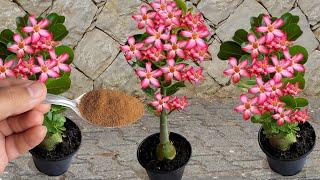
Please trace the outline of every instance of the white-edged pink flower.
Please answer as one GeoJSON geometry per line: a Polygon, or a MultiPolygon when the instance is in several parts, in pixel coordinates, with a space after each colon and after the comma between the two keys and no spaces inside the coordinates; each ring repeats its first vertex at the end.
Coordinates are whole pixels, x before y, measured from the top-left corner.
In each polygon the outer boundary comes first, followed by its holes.
{"type": "Polygon", "coordinates": [[[281,90],[282,85],[281,81],[275,81],[274,79],[270,79],[272,80],[269,80],[266,86],[268,96],[274,97],[277,96],[281,96],[283,95],[282,88],[281,90]]]}
{"type": "Polygon", "coordinates": [[[26,37],[24,40],[23,37],[19,34],[15,34],[14,33],[13,38],[16,43],[16,44],[11,45],[8,49],[10,51],[16,53],[16,54],[18,58],[21,58],[26,54],[24,53],[31,54],[34,52],[32,48],[29,44],[31,43],[31,37],[26,37]]]}
{"type": "Polygon", "coordinates": [[[258,108],[257,105],[258,99],[259,98],[255,97],[250,100],[248,98],[246,95],[242,94],[240,97],[240,99],[243,104],[235,108],[235,111],[243,114],[243,119],[245,120],[249,120],[252,115],[257,114],[261,114],[261,112],[258,108]]]}
{"type": "Polygon", "coordinates": [[[165,27],[164,25],[160,25],[158,29],[155,29],[151,27],[147,27],[147,33],[151,35],[145,39],[145,42],[150,44],[153,43],[155,44],[155,48],[156,47],[159,49],[163,49],[163,44],[162,40],[168,40],[170,37],[171,36],[167,33],[163,31],[165,31],[165,27]]]}
{"type": "Polygon", "coordinates": [[[13,77],[15,76],[13,71],[12,69],[14,64],[14,60],[11,60],[5,63],[4,62],[0,57],[0,79],[4,79],[8,77],[13,77]]]}
{"type": "Polygon", "coordinates": [[[186,95],[185,97],[184,95],[180,100],[178,97],[174,97],[172,101],[171,102],[171,106],[170,104],[171,110],[176,109],[179,111],[183,110],[188,104],[187,99],[186,95]]]}
{"type": "Polygon", "coordinates": [[[276,97],[271,97],[267,98],[267,99],[263,105],[266,110],[269,111],[279,111],[279,109],[283,108],[285,105],[286,104],[281,101],[280,100],[278,96],[274,96],[276,97]]]}
{"type": "Polygon", "coordinates": [[[28,75],[32,75],[35,73],[32,70],[35,64],[35,59],[32,57],[31,57],[27,60],[20,59],[18,64],[21,65],[22,71],[25,73],[30,74],[28,75]]]}
{"type": "Polygon", "coordinates": [[[141,59],[142,56],[140,50],[143,48],[144,44],[142,43],[135,43],[135,41],[134,37],[129,37],[128,40],[128,45],[124,45],[120,47],[122,52],[125,54],[125,57],[127,61],[128,61],[135,57],[139,59],[141,59]]]}
{"type": "Polygon", "coordinates": [[[198,13],[194,15],[190,12],[188,12],[187,15],[184,16],[184,19],[186,23],[187,24],[193,28],[195,28],[204,27],[205,25],[205,21],[204,21],[202,13],[198,13]]]}
{"type": "Polygon", "coordinates": [[[302,89],[298,86],[300,85],[298,82],[294,84],[288,83],[283,90],[284,93],[287,94],[295,96],[296,95],[302,91],[302,89]]]}
{"type": "Polygon", "coordinates": [[[164,21],[164,22],[166,26],[170,26],[175,25],[173,26],[178,26],[180,25],[180,21],[179,21],[181,14],[182,16],[182,11],[179,9],[177,9],[171,6],[167,6],[166,12],[165,13],[161,13],[160,15],[164,21]]]}
{"type": "Polygon", "coordinates": [[[204,38],[208,37],[210,33],[209,32],[207,29],[201,28],[194,28],[193,30],[189,31],[185,30],[181,32],[181,35],[184,37],[190,38],[187,42],[186,47],[187,49],[191,49],[195,47],[196,46],[198,46],[202,48],[206,48],[207,46],[203,38],[204,38]]]}
{"type": "Polygon", "coordinates": [[[167,11],[168,6],[171,6],[172,8],[176,7],[176,3],[171,0],[154,0],[154,1],[150,3],[151,7],[159,13],[162,14],[162,13],[166,13],[167,11]]]}
{"type": "Polygon", "coordinates": [[[299,53],[291,57],[291,56],[288,50],[284,50],[286,51],[283,51],[283,53],[285,57],[285,59],[289,61],[290,63],[290,65],[288,69],[293,73],[294,71],[295,70],[299,72],[304,72],[305,70],[304,66],[298,62],[301,62],[304,58],[303,54],[299,53]]]}
{"type": "Polygon", "coordinates": [[[51,34],[47,37],[42,37],[41,36],[40,41],[37,42],[38,46],[42,49],[51,50],[60,43],[57,43],[59,42],[53,40],[53,35],[51,34]]]}
{"type": "Polygon", "coordinates": [[[191,66],[185,73],[184,76],[185,80],[186,79],[191,83],[198,84],[203,80],[204,80],[203,72],[203,68],[195,68],[191,66]]]}
{"type": "Polygon", "coordinates": [[[277,120],[277,124],[280,126],[283,125],[284,122],[288,122],[289,124],[291,122],[290,115],[292,114],[292,110],[285,110],[281,108],[280,108],[278,112],[279,113],[277,113],[273,115],[272,116],[273,119],[276,120],[277,120]]]}
{"type": "Polygon", "coordinates": [[[160,93],[157,93],[155,96],[156,100],[151,102],[150,105],[154,107],[155,107],[157,112],[161,112],[164,110],[162,109],[170,110],[171,108],[169,104],[170,97],[169,96],[163,97],[162,96],[160,93]]]}
{"type": "Polygon", "coordinates": [[[238,83],[240,80],[241,76],[246,77],[250,77],[250,75],[246,69],[246,68],[248,64],[248,60],[243,61],[238,64],[236,58],[232,57],[230,57],[228,61],[229,65],[229,69],[226,69],[224,72],[225,75],[227,76],[231,76],[233,83],[238,83]]]}
{"type": "Polygon", "coordinates": [[[186,46],[186,42],[184,41],[182,41],[178,42],[177,35],[171,35],[170,39],[170,43],[172,44],[166,44],[164,45],[164,49],[168,51],[168,57],[169,59],[173,58],[177,55],[181,58],[185,58],[185,54],[182,48],[184,48],[186,46]]]}
{"type": "Polygon", "coordinates": [[[141,87],[144,89],[150,86],[150,84],[151,84],[156,87],[160,87],[160,84],[158,80],[156,79],[162,75],[162,71],[160,70],[154,70],[153,72],[151,65],[152,67],[152,63],[148,62],[146,64],[146,68],[142,70],[136,70],[136,74],[141,78],[143,78],[143,80],[141,82],[141,87]]]}
{"type": "Polygon", "coordinates": [[[250,69],[254,74],[261,75],[266,75],[268,74],[268,70],[266,69],[268,69],[270,65],[269,64],[269,60],[268,56],[265,56],[263,60],[255,59],[253,59],[252,68],[250,69]]]}
{"type": "Polygon", "coordinates": [[[30,15],[29,17],[29,21],[31,25],[32,26],[27,26],[23,28],[22,29],[23,32],[28,33],[32,33],[31,37],[32,39],[32,43],[36,43],[41,37],[46,37],[50,36],[50,35],[49,31],[45,29],[49,24],[49,20],[45,18],[41,20],[38,23],[37,21],[35,17],[36,16],[30,15]]]}
{"type": "Polygon", "coordinates": [[[259,104],[260,104],[264,103],[267,99],[268,95],[267,91],[267,87],[265,83],[264,82],[261,77],[257,77],[256,79],[257,85],[249,89],[249,92],[253,94],[255,94],[259,93],[259,104]]]}
{"type": "Polygon", "coordinates": [[[149,12],[148,14],[148,7],[144,5],[142,5],[140,9],[140,13],[132,16],[133,19],[138,22],[138,28],[141,29],[142,29],[147,26],[152,27],[154,27],[153,17],[154,18],[156,14],[156,12],[149,12]]]}
{"type": "Polygon", "coordinates": [[[241,48],[246,52],[251,53],[252,58],[256,58],[259,54],[259,52],[265,54],[269,53],[268,52],[268,50],[264,45],[266,40],[265,36],[263,36],[259,39],[256,39],[255,35],[251,34],[249,34],[248,37],[249,44],[248,44],[241,48]]]}
{"type": "Polygon", "coordinates": [[[50,52],[49,50],[49,54],[52,62],[53,60],[56,64],[56,65],[53,69],[57,72],[59,73],[60,71],[61,70],[65,72],[70,72],[71,70],[71,69],[70,65],[65,63],[69,58],[69,54],[65,53],[60,55],[61,56],[57,56],[54,50],[51,50],[50,52]]]}
{"type": "Polygon", "coordinates": [[[166,59],[166,57],[163,53],[163,50],[161,49],[157,49],[157,48],[153,46],[151,47],[146,51],[147,57],[156,62],[166,59]]]}
{"type": "Polygon", "coordinates": [[[293,41],[289,41],[287,38],[287,37],[286,33],[283,37],[276,37],[273,39],[274,40],[270,42],[270,48],[278,49],[279,50],[284,50],[282,51],[289,49],[287,48],[293,44],[293,41]]]}
{"type": "Polygon", "coordinates": [[[45,60],[44,61],[43,56],[38,56],[37,58],[39,65],[40,66],[34,65],[34,67],[32,69],[33,72],[36,73],[41,73],[39,79],[40,82],[46,82],[49,76],[50,77],[56,78],[59,77],[59,73],[58,73],[52,69],[56,66],[56,62],[49,60],[45,60]]]}
{"type": "Polygon", "coordinates": [[[303,123],[310,119],[310,117],[308,113],[308,109],[304,109],[303,111],[301,110],[296,110],[293,114],[291,118],[292,121],[295,122],[299,122],[297,123],[301,122],[303,123]]]}
{"type": "Polygon", "coordinates": [[[162,72],[165,74],[165,78],[167,81],[171,81],[173,78],[173,77],[179,81],[183,80],[182,79],[181,73],[184,68],[185,68],[185,64],[176,64],[175,60],[174,59],[170,59],[168,60],[167,61],[167,66],[161,68],[162,72]]]}
{"type": "Polygon", "coordinates": [[[197,46],[197,47],[190,50],[191,55],[194,60],[199,60],[197,61],[203,62],[203,61],[211,59],[211,56],[209,52],[208,51],[208,47],[206,48],[202,48],[197,46]]]}
{"type": "Polygon", "coordinates": [[[284,21],[280,18],[276,20],[272,23],[271,21],[271,17],[269,15],[265,15],[263,18],[263,20],[265,24],[265,26],[263,26],[257,27],[256,31],[261,33],[265,32],[267,33],[266,37],[266,41],[269,42],[270,42],[274,39],[275,35],[277,37],[282,37],[284,36],[284,32],[283,32],[279,29],[284,23],[284,21]]]}
{"type": "Polygon", "coordinates": [[[271,57],[271,61],[272,60],[274,66],[271,66],[267,68],[268,73],[275,73],[274,78],[274,80],[278,82],[281,81],[282,77],[286,77],[291,78],[293,77],[293,72],[291,72],[289,68],[290,64],[290,62],[285,60],[278,61],[280,60],[275,55],[271,57]]]}

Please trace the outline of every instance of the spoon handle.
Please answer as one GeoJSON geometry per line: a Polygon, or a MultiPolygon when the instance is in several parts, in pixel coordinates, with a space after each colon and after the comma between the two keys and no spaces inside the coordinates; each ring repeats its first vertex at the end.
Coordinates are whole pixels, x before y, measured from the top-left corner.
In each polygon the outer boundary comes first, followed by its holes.
{"type": "Polygon", "coordinates": [[[62,96],[50,94],[48,93],[46,96],[46,98],[44,102],[44,103],[51,104],[60,105],[71,108],[72,109],[77,109],[77,103],[73,100],[68,99],[62,96]]]}

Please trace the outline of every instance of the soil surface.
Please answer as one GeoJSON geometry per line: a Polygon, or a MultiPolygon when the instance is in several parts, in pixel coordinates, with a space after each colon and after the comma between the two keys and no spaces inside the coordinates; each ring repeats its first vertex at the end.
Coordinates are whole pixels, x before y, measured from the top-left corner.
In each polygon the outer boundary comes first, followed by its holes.
{"type": "Polygon", "coordinates": [[[316,138],[314,129],[312,127],[309,123],[305,123],[303,124],[299,124],[300,131],[297,132],[297,142],[291,145],[290,149],[286,151],[282,151],[275,148],[270,144],[268,139],[266,137],[261,130],[260,138],[261,136],[261,144],[269,154],[273,155],[273,157],[278,158],[281,160],[292,160],[300,157],[306,154],[307,153],[314,147],[316,138]]]}
{"type": "Polygon", "coordinates": [[[76,151],[77,151],[80,145],[81,141],[81,132],[77,125],[73,122],[67,118],[65,125],[66,130],[63,135],[63,142],[57,145],[55,149],[51,151],[48,151],[38,146],[31,150],[30,151],[31,154],[36,157],[48,160],[59,160],[63,159],[67,156],[70,155],[76,151]]]}
{"type": "Polygon", "coordinates": [[[183,139],[179,136],[173,133],[170,133],[170,139],[173,143],[176,149],[176,157],[172,160],[167,160],[161,161],[157,160],[156,153],[156,148],[159,142],[159,133],[148,137],[140,147],[138,151],[139,162],[140,162],[142,166],[146,169],[154,172],[165,171],[172,171],[178,169],[186,164],[189,160],[191,156],[191,148],[188,142],[183,139]]]}

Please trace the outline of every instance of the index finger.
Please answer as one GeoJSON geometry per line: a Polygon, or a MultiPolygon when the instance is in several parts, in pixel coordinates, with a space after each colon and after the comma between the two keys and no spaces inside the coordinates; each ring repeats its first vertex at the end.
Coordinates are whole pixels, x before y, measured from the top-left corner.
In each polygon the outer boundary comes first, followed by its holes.
{"type": "Polygon", "coordinates": [[[0,80],[0,88],[12,86],[21,85],[27,85],[32,83],[33,82],[29,80],[17,79],[2,79],[4,80],[0,80]]]}

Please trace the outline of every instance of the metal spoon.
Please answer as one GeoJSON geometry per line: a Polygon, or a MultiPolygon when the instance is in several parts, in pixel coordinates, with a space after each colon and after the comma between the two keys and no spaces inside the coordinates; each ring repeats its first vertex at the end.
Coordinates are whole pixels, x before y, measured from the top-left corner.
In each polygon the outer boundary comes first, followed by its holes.
{"type": "Polygon", "coordinates": [[[79,108],[78,107],[79,104],[81,99],[86,93],[85,93],[81,95],[77,98],[73,100],[63,97],[64,96],[55,95],[47,93],[46,98],[44,102],[45,103],[50,104],[61,105],[67,107],[71,109],[81,118],[87,121],[86,118],[84,118],[80,112],[79,108]]]}

